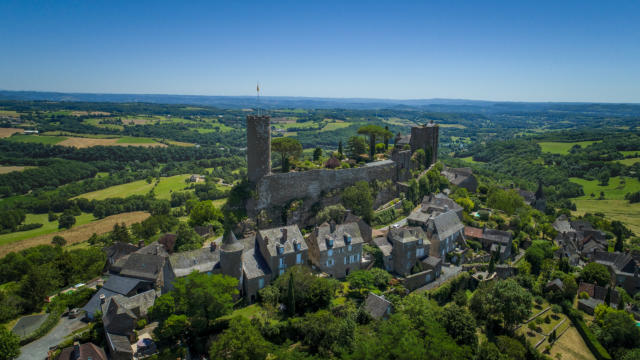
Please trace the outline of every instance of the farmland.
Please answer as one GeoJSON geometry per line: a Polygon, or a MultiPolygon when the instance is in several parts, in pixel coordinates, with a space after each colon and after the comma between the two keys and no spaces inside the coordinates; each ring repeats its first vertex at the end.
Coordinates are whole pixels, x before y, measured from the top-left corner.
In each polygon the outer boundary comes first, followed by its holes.
{"type": "Polygon", "coordinates": [[[0,166],[0,174],[4,174],[16,171],[23,171],[29,168],[34,168],[30,166],[0,166]]]}
{"type": "Polygon", "coordinates": [[[570,149],[574,146],[577,145],[584,148],[592,144],[601,141],[583,141],[579,142],[539,142],[538,144],[541,148],[543,152],[546,152],[556,154],[564,154],[562,155],[568,154],[570,149]]]}
{"type": "Polygon", "coordinates": [[[153,146],[166,147],[167,145],[157,142],[151,138],[135,137],[121,137],[123,138],[100,136],[71,136],[49,135],[15,135],[7,139],[14,141],[33,143],[37,143],[82,148],[97,146],[153,146]]]}
{"type": "Polygon", "coordinates": [[[12,141],[18,142],[33,143],[37,143],[51,145],[55,145],[69,138],[62,136],[51,136],[29,135],[14,135],[6,139],[12,141]]]}
{"type": "Polygon", "coordinates": [[[640,234],[640,203],[631,204],[625,200],[603,200],[577,199],[575,201],[577,211],[571,212],[576,215],[582,215],[585,213],[595,213],[599,212],[604,214],[607,218],[620,221],[632,230],[635,234],[640,234]]]}
{"type": "Polygon", "coordinates": [[[598,180],[588,180],[577,178],[570,178],[570,181],[582,185],[585,195],[579,198],[582,199],[589,199],[598,198],[600,192],[603,192],[605,199],[619,200],[624,199],[625,194],[640,191],[640,182],[637,178],[627,177],[611,177],[607,186],[600,186],[598,180]],[[595,195],[592,198],[591,194],[595,195]]]}
{"type": "Polygon", "coordinates": [[[69,245],[85,241],[93,234],[103,234],[111,231],[115,223],[124,223],[128,225],[142,221],[151,215],[146,212],[137,212],[124,213],[107,217],[103,219],[85,223],[82,225],[77,225],[70,229],[62,231],[54,232],[24,239],[21,241],[15,240],[11,242],[0,245],[0,257],[2,257],[10,252],[17,251],[39,245],[50,244],[53,236],[58,235],[64,237],[69,245]]]}
{"type": "MultiPolygon", "coordinates": [[[[48,214],[27,214],[25,223],[39,223],[44,225],[39,228],[27,231],[16,232],[0,235],[0,246],[39,236],[57,232],[58,230],[58,222],[56,221],[48,222],[48,214]]],[[[92,214],[83,213],[76,217],[76,222],[75,226],[83,225],[95,220],[92,214]]]]}
{"type": "Polygon", "coordinates": [[[17,133],[22,133],[23,131],[23,129],[15,128],[0,128],[0,138],[7,138],[17,133]]]}

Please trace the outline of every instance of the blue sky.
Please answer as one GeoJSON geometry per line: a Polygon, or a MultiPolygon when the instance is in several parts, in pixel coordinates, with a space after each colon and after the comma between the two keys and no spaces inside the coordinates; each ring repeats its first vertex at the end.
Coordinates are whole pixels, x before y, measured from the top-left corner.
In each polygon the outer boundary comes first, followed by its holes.
{"type": "Polygon", "coordinates": [[[210,95],[254,95],[256,82],[260,81],[264,96],[362,97],[408,99],[425,98],[455,98],[491,100],[640,102],[640,1],[455,1],[293,1],[287,2],[273,1],[63,1],[0,0],[0,89],[79,92],[193,94],[210,95]]]}

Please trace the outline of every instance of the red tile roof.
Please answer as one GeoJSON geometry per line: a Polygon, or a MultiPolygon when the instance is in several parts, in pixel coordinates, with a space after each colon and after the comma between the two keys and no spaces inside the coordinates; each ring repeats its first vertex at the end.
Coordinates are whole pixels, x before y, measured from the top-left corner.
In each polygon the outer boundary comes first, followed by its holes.
{"type": "Polygon", "coordinates": [[[467,226],[464,228],[464,234],[466,237],[481,238],[482,238],[483,234],[483,229],[467,226]]]}

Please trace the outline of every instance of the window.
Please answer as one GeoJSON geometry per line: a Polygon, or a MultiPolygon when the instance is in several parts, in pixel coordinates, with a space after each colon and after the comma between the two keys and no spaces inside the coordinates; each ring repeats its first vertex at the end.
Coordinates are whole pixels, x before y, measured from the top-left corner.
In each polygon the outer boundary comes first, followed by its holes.
{"type": "Polygon", "coordinates": [[[347,256],[346,256],[342,259],[344,259],[344,263],[346,266],[347,262],[347,256]]]}
{"type": "Polygon", "coordinates": [[[302,262],[302,255],[303,254],[299,253],[297,254],[296,255],[296,264],[301,264],[302,262]]]}
{"type": "Polygon", "coordinates": [[[261,289],[264,287],[264,278],[260,278],[258,282],[258,288],[261,289]]]}
{"type": "Polygon", "coordinates": [[[427,274],[426,277],[426,282],[430,282],[431,280],[431,274],[427,274]]]}
{"type": "Polygon", "coordinates": [[[423,240],[419,238],[418,241],[418,245],[422,245],[423,244],[423,240]]]}
{"type": "Polygon", "coordinates": [[[424,248],[417,248],[416,251],[416,256],[418,257],[422,257],[424,254],[424,248]]]}
{"type": "Polygon", "coordinates": [[[285,266],[284,258],[279,258],[279,266],[280,268],[284,268],[285,266]]]}
{"type": "Polygon", "coordinates": [[[283,275],[285,271],[284,269],[280,269],[279,271],[279,275],[283,275]]]}
{"type": "Polygon", "coordinates": [[[335,263],[333,259],[328,259],[326,262],[326,266],[328,267],[332,267],[334,264],[335,263]]]}
{"type": "Polygon", "coordinates": [[[346,251],[350,251],[348,252],[352,251],[352,245],[348,245],[348,250],[346,251]]]}
{"type": "Polygon", "coordinates": [[[333,255],[333,249],[328,249],[327,252],[327,256],[330,257],[333,255]]]}

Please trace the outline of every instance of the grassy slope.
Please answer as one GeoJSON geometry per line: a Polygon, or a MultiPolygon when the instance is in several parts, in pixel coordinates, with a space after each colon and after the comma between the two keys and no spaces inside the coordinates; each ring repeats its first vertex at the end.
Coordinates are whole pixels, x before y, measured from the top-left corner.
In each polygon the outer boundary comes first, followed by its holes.
{"type": "Polygon", "coordinates": [[[48,136],[26,135],[15,135],[6,139],[10,141],[33,143],[37,143],[48,144],[53,145],[58,143],[67,139],[66,137],[60,136],[48,136]]]}
{"type": "Polygon", "coordinates": [[[579,145],[582,147],[586,147],[592,144],[601,141],[583,141],[581,142],[542,142],[538,143],[541,147],[542,151],[545,152],[557,154],[568,154],[570,149],[575,145],[579,145]]]}
{"type": "Polygon", "coordinates": [[[610,179],[608,186],[599,186],[596,180],[590,181],[577,178],[569,178],[573,182],[582,185],[586,195],[573,200],[576,204],[577,209],[576,214],[581,215],[587,212],[591,213],[600,212],[604,213],[608,218],[621,221],[637,234],[640,234],[640,203],[631,204],[624,199],[625,194],[631,192],[640,191],[640,181],[635,178],[625,178],[626,184],[620,184],[620,177],[614,177],[610,179]],[[605,200],[597,200],[601,190],[605,193],[605,200]],[[592,193],[596,194],[594,198],[589,195],[592,193]]]}
{"type": "MultiPolygon", "coordinates": [[[[58,221],[48,222],[48,214],[27,214],[24,224],[33,223],[40,223],[44,225],[37,229],[26,231],[0,235],[0,245],[6,244],[26,239],[41,235],[53,233],[58,231],[58,221]]],[[[95,219],[92,214],[82,213],[81,215],[76,217],[76,222],[75,226],[86,224],[95,219]]]]}
{"type": "MultiPolygon", "coordinates": [[[[94,199],[99,200],[103,200],[109,198],[122,197],[122,198],[134,195],[143,195],[148,193],[153,187],[155,181],[150,184],[148,184],[145,179],[133,182],[114,186],[104,189],[79,195],[75,198],[85,198],[90,200],[94,199]]],[[[187,184],[183,181],[191,175],[177,175],[170,177],[163,177],[155,190],[156,197],[162,199],[170,199],[171,191],[182,191],[187,184]]]]}
{"type": "Polygon", "coordinates": [[[134,137],[126,136],[119,139],[118,139],[117,143],[137,144],[140,143],[155,143],[156,141],[150,138],[138,137],[134,137]]]}

